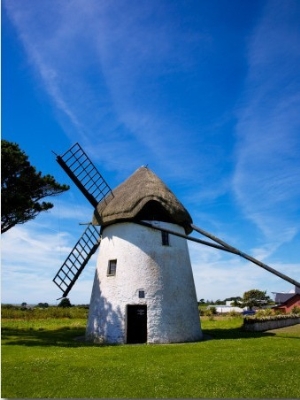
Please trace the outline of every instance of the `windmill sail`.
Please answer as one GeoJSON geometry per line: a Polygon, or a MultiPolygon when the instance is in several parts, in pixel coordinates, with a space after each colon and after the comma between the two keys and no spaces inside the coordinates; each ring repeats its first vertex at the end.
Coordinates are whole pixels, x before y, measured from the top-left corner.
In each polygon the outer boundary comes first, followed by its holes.
{"type": "Polygon", "coordinates": [[[55,276],[53,281],[60,289],[63,293],[63,297],[66,297],[86,265],[90,259],[97,249],[100,243],[100,238],[98,229],[92,225],[88,225],[86,229],[83,234],[74,247],[55,276]]]}
{"type": "Polygon", "coordinates": [[[224,249],[225,250],[237,255],[255,264],[277,276],[290,283],[300,288],[300,283],[284,274],[272,268],[266,264],[243,252],[235,248],[218,238],[211,234],[192,224],[192,228],[199,233],[203,235],[220,244],[224,249]]]}
{"type": "MultiPolygon", "coordinates": [[[[56,160],[95,209],[100,201],[109,201],[113,195],[112,190],[84,151],[77,142],[61,156],[57,155],[56,160]]],[[[89,225],[55,276],[53,282],[63,291],[63,297],[66,297],[91,257],[94,253],[99,245],[99,232],[95,226],[89,225]]]]}
{"type": "Polygon", "coordinates": [[[99,202],[110,195],[113,195],[112,191],[108,184],[78,143],[77,143],[61,156],[57,156],[56,160],[59,164],[73,181],[92,205],[92,206],[96,208],[99,202]]]}

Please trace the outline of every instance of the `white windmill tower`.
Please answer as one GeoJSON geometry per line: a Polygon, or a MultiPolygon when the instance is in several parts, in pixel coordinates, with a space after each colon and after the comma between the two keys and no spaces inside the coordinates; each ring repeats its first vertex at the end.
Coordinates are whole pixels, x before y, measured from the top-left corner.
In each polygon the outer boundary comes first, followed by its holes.
{"type": "Polygon", "coordinates": [[[139,342],[162,343],[196,341],[202,338],[196,294],[187,244],[186,240],[152,228],[148,223],[162,229],[166,228],[181,234],[191,233],[191,217],[174,195],[153,172],[146,167],[141,167],[123,183],[113,191],[114,196],[108,203],[103,200],[98,206],[93,222],[102,226],[101,250],[99,254],[91,299],[87,331],[87,337],[93,340],[114,343],[135,343],[139,342]]]}
{"type": "Polygon", "coordinates": [[[194,225],[188,212],[175,196],[157,176],[146,167],[141,167],[123,183],[112,191],[78,143],[61,156],[57,156],[58,162],[89,201],[95,209],[92,223],[87,228],[61,267],[53,280],[63,292],[63,297],[67,296],[86,264],[101,242],[101,249],[98,256],[97,265],[90,303],[86,335],[87,340],[102,343],[169,343],[197,341],[202,339],[196,294],[188,249],[187,239],[241,256],[299,287],[299,283],[231,246],[194,225]],[[188,236],[194,230],[214,241],[209,242],[188,236]]]}

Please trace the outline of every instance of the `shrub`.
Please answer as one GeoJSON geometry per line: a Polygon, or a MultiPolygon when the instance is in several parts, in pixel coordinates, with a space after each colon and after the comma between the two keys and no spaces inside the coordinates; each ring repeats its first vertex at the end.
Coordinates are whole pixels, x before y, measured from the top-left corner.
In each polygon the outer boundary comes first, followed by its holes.
{"type": "Polygon", "coordinates": [[[15,309],[15,306],[11,304],[2,304],[1,307],[2,311],[4,309],[15,309]]]}
{"type": "Polygon", "coordinates": [[[274,315],[282,315],[284,312],[283,311],[279,309],[275,309],[274,311],[274,315]]]}
{"type": "Polygon", "coordinates": [[[292,313],[298,315],[300,314],[300,307],[298,306],[294,306],[292,310],[292,313]]]}
{"type": "Polygon", "coordinates": [[[258,310],[255,315],[257,319],[258,318],[269,316],[270,316],[274,315],[274,313],[272,309],[260,309],[262,310],[258,310]]]}
{"type": "Polygon", "coordinates": [[[240,313],[236,311],[232,310],[227,314],[231,317],[236,317],[241,316],[241,313],[240,313]]]}
{"type": "Polygon", "coordinates": [[[249,324],[253,324],[257,322],[270,321],[278,320],[295,318],[299,318],[299,315],[293,314],[285,314],[261,316],[260,317],[256,315],[254,316],[248,316],[244,318],[244,325],[245,323],[249,324]]]}
{"type": "Polygon", "coordinates": [[[38,303],[37,307],[42,308],[48,308],[49,306],[49,304],[47,303],[38,303]]]}
{"type": "Polygon", "coordinates": [[[211,308],[203,309],[201,310],[200,315],[203,316],[209,316],[209,317],[217,314],[216,309],[216,307],[209,307],[211,308]]]}

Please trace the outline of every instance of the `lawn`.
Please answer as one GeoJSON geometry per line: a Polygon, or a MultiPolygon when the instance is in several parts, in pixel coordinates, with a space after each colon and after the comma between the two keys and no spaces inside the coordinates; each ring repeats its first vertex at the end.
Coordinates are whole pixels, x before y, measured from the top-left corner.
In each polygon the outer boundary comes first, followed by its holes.
{"type": "Polygon", "coordinates": [[[209,340],[196,343],[161,345],[127,345],[105,346],[87,344],[77,339],[84,334],[86,320],[82,318],[35,318],[2,319],[2,398],[243,398],[300,398],[299,378],[300,374],[300,325],[262,333],[242,332],[242,319],[238,317],[202,317],[202,327],[209,340]]]}

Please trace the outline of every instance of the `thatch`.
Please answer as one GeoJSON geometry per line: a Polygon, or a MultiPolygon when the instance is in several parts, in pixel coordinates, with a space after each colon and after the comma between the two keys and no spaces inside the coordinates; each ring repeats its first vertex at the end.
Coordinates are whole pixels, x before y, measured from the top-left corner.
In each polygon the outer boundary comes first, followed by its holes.
{"type": "Polygon", "coordinates": [[[113,196],[106,198],[99,203],[94,214],[93,224],[97,225],[106,226],[121,221],[148,219],[149,220],[154,219],[175,223],[184,227],[187,234],[193,230],[189,225],[193,222],[188,212],[171,191],[151,170],[146,167],[140,167],[125,181],[115,189],[113,191],[113,196]]]}

